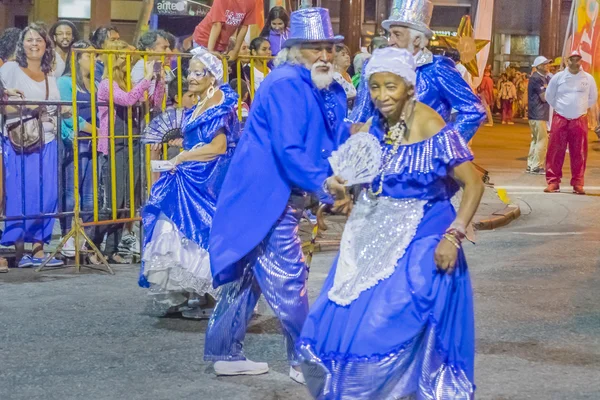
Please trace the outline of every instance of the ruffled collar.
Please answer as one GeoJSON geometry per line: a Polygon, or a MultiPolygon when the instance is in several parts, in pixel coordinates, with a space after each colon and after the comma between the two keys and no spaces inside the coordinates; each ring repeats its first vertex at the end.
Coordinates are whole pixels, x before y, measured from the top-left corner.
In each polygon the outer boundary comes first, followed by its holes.
{"type": "Polygon", "coordinates": [[[211,107],[206,110],[195,119],[191,121],[191,118],[197,106],[195,106],[184,113],[184,125],[186,129],[192,129],[211,120],[227,115],[235,110],[238,102],[238,94],[227,84],[223,84],[219,88],[223,93],[223,101],[219,104],[211,107]]]}
{"type": "MultiPolygon", "coordinates": [[[[457,134],[455,130],[449,125],[445,125],[441,130],[432,136],[426,139],[413,143],[402,145],[399,147],[400,151],[404,148],[420,147],[427,146],[433,141],[440,136],[442,136],[450,132],[457,134]]],[[[379,141],[383,143],[383,141],[385,134],[385,126],[384,124],[385,120],[382,114],[377,111],[373,117],[372,121],[371,130],[371,134],[378,138],[379,141]]]]}
{"type": "Polygon", "coordinates": [[[433,53],[426,48],[423,48],[420,52],[415,55],[415,62],[417,66],[418,67],[422,67],[421,66],[433,63],[433,53]]]}

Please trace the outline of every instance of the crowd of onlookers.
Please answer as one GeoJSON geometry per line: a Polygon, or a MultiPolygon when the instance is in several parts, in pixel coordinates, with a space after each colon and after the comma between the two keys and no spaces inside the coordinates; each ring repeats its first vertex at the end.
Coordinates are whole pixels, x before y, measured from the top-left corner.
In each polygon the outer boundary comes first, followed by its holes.
{"type": "MultiPolygon", "coordinates": [[[[45,260],[44,247],[51,239],[55,221],[50,218],[20,220],[16,217],[72,211],[74,207],[74,129],[76,125],[79,137],[91,136],[96,128],[98,137],[97,144],[89,140],[79,140],[79,186],[83,221],[91,221],[94,204],[94,178],[98,182],[97,197],[100,220],[114,217],[112,207],[116,205],[118,217],[126,217],[131,207],[138,207],[141,196],[142,147],[138,139],[134,141],[133,160],[129,157],[128,131],[138,136],[147,116],[162,112],[166,100],[166,106],[192,108],[199,98],[187,89],[187,66],[184,58],[179,72],[176,58],[167,56],[171,52],[186,53],[199,46],[228,57],[228,83],[241,94],[241,117],[247,117],[255,93],[274,65],[274,60],[289,35],[290,17],[283,7],[273,7],[259,36],[247,42],[248,26],[255,23],[255,5],[251,2],[216,2],[189,39],[179,40],[164,30],[147,30],[133,45],[124,41],[115,27],[105,26],[95,29],[87,40],[83,39],[74,24],[69,21],[60,21],[51,26],[36,22],[23,29],[9,28],[0,35],[0,98],[14,100],[72,102],[74,92],[78,103],[76,124],[73,118],[73,110],[65,104],[21,107],[3,106],[2,163],[4,179],[0,191],[3,206],[0,214],[7,217],[0,242],[1,246],[14,246],[19,267],[38,266],[45,260]],[[149,53],[145,59],[134,54],[94,55],[93,50],[137,50],[149,53]],[[94,149],[97,157],[97,177],[93,173],[92,162],[94,149]],[[92,92],[96,96],[97,114],[92,111],[92,92]],[[31,142],[19,144],[19,139],[25,132],[31,142]],[[178,74],[182,76],[182,97],[179,96],[178,74]],[[32,254],[25,254],[25,243],[32,244],[32,254]],[[128,173],[130,161],[135,165],[133,177],[128,173]],[[109,99],[115,102],[112,116],[108,105],[109,99]],[[133,183],[136,195],[132,200],[129,189],[133,183]],[[111,131],[115,136],[113,143],[108,142],[111,131]],[[230,10],[231,4],[240,9],[230,10]]],[[[510,68],[494,80],[488,67],[477,91],[488,110],[488,124],[493,124],[492,113],[502,113],[502,123],[512,124],[514,117],[528,118],[528,74],[510,68]]],[[[334,78],[345,90],[350,111],[360,85],[362,69],[374,50],[388,45],[387,37],[374,37],[366,49],[354,54],[343,44],[335,45],[333,58],[334,78]]],[[[130,225],[105,225],[89,230],[88,235],[102,250],[111,263],[127,263],[139,248],[139,242],[130,225]]],[[[75,252],[75,242],[71,237],[63,248],[63,255],[72,257],[75,252]]],[[[71,230],[72,218],[60,218],[61,233],[65,235],[71,230]]],[[[151,157],[160,157],[160,146],[153,146],[151,157]]],[[[62,265],[62,259],[51,259],[48,265],[62,265]]],[[[100,262],[93,254],[89,261],[96,264],[100,262]]],[[[0,272],[7,262],[0,257],[0,272]]]]}
{"type": "MultiPolygon", "coordinates": [[[[23,29],[9,28],[0,35],[0,99],[45,102],[57,104],[2,107],[2,165],[4,173],[0,196],[4,201],[0,214],[6,217],[0,242],[2,246],[14,247],[19,267],[40,266],[45,260],[49,266],[59,266],[64,262],[57,258],[46,260],[43,246],[51,240],[56,220],[49,218],[28,219],[24,221],[17,217],[70,212],[74,209],[74,129],[76,124],[79,138],[91,136],[95,128],[98,139],[94,147],[91,140],[78,140],[80,209],[84,223],[92,220],[94,204],[94,177],[98,183],[96,192],[100,220],[113,218],[113,205],[117,207],[117,217],[128,217],[130,207],[138,207],[141,196],[142,147],[138,139],[134,141],[133,160],[129,159],[128,131],[139,134],[147,113],[153,116],[163,111],[165,96],[167,106],[191,108],[199,99],[187,90],[186,59],[182,60],[182,71],[178,71],[175,57],[164,56],[172,52],[189,52],[199,45],[227,57],[229,64],[229,84],[236,90],[241,89],[242,104],[241,115],[247,117],[254,94],[274,65],[272,60],[280,51],[289,34],[289,15],[283,7],[272,8],[260,36],[247,42],[247,27],[255,22],[253,8],[237,13],[236,30],[220,22],[231,11],[215,5],[188,40],[179,41],[164,29],[144,32],[134,45],[124,41],[116,27],[105,26],[95,29],[87,40],[83,39],[74,24],[64,19],[49,27],[43,22],[34,23],[23,29]],[[146,59],[132,54],[129,59],[124,53],[94,55],[93,50],[135,50],[148,52],[146,59]],[[65,104],[72,102],[74,92],[78,102],[77,121],[73,121],[73,109],[65,104]],[[95,148],[97,161],[97,177],[93,175],[92,161],[95,148]],[[177,76],[182,73],[182,95],[180,99],[177,76]],[[92,92],[98,105],[96,114],[92,112],[92,92]],[[131,200],[129,190],[132,179],[136,195],[131,200]],[[110,96],[115,105],[111,116],[108,104],[110,96]],[[135,165],[133,176],[129,176],[129,161],[135,165]],[[114,146],[108,140],[112,131],[115,135],[114,146]],[[31,244],[31,252],[26,252],[25,243],[31,244]],[[33,140],[24,143],[23,135],[33,140]],[[129,106],[133,111],[130,119],[129,106]],[[113,83],[110,88],[109,75],[113,83]]],[[[131,223],[86,228],[86,232],[111,263],[127,263],[140,247],[131,223]]],[[[349,48],[341,44],[334,49],[335,79],[343,86],[351,106],[360,80],[360,72],[369,54],[359,54],[352,60],[349,48]]],[[[67,235],[72,227],[72,217],[59,217],[62,236],[67,235]]],[[[75,244],[72,236],[63,247],[62,254],[67,258],[75,255],[75,244]]],[[[151,157],[160,157],[160,146],[153,146],[151,157]]],[[[0,257],[0,270],[5,271],[6,261],[0,257]]],[[[375,38],[373,44],[386,42],[385,38],[375,38]]],[[[101,263],[92,254],[88,262],[101,263]]]]}

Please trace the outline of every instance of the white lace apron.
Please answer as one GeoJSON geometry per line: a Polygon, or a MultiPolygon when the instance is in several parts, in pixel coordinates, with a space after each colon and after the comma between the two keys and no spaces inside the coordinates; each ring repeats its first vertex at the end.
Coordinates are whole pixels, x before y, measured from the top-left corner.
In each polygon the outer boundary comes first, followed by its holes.
{"type": "Polygon", "coordinates": [[[346,306],[359,297],[362,292],[376,285],[393,274],[398,260],[403,257],[407,247],[411,242],[423,217],[426,200],[406,199],[397,199],[389,197],[373,197],[363,192],[352,212],[345,227],[342,237],[338,262],[333,285],[328,294],[330,300],[342,306],[346,306]]]}

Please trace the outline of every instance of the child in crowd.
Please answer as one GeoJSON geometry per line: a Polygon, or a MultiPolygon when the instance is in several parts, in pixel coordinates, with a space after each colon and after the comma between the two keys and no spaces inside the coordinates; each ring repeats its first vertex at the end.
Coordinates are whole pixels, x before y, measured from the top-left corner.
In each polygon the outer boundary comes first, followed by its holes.
{"type": "Polygon", "coordinates": [[[283,44],[289,37],[289,24],[290,18],[284,7],[276,6],[271,9],[260,36],[269,40],[271,47],[272,56],[276,56],[281,51],[283,44]]]}
{"type": "MultiPolygon", "coordinates": [[[[242,120],[241,123],[241,128],[243,129],[245,122],[249,115],[250,107],[250,96],[248,84],[245,80],[241,80],[241,96],[238,90],[238,79],[234,79],[230,81],[230,85],[234,91],[238,92],[242,100],[241,111],[242,120]]],[[[239,109],[236,109],[236,110],[239,116],[239,109]]]]}
{"type": "MultiPolygon", "coordinates": [[[[243,67],[243,77],[253,89],[251,96],[252,98],[255,92],[257,91],[267,75],[270,71],[267,60],[263,59],[254,59],[254,72],[252,77],[252,75],[249,63],[243,67]]],[[[271,46],[269,40],[263,37],[256,37],[250,44],[250,55],[254,57],[271,57],[271,46]]]]}
{"type": "Polygon", "coordinates": [[[182,97],[181,102],[179,101],[178,88],[178,82],[176,78],[175,80],[171,81],[168,87],[168,95],[173,107],[177,108],[181,108],[190,109],[196,105],[198,98],[193,93],[188,90],[189,86],[188,81],[185,79],[182,80],[182,97]]]}

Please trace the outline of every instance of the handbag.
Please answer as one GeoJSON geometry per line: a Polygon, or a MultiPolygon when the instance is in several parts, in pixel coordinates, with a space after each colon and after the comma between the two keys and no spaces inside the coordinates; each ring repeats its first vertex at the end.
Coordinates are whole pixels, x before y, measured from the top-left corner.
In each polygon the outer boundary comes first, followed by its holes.
{"type": "MultiPolygon", "coordinates": [[[[19,106],[19,121],[7,125],[8,138],[16,153],[30,153],[39,148],[43,140],[43,125],[41,117],[45,110],[45,105],[30,111],[24,117],[23,106],[19,106]]],[[[45,100],[49,100],[49,84],[47,76],[45,76],[45,81],[46,93],[45,100]]]]}

